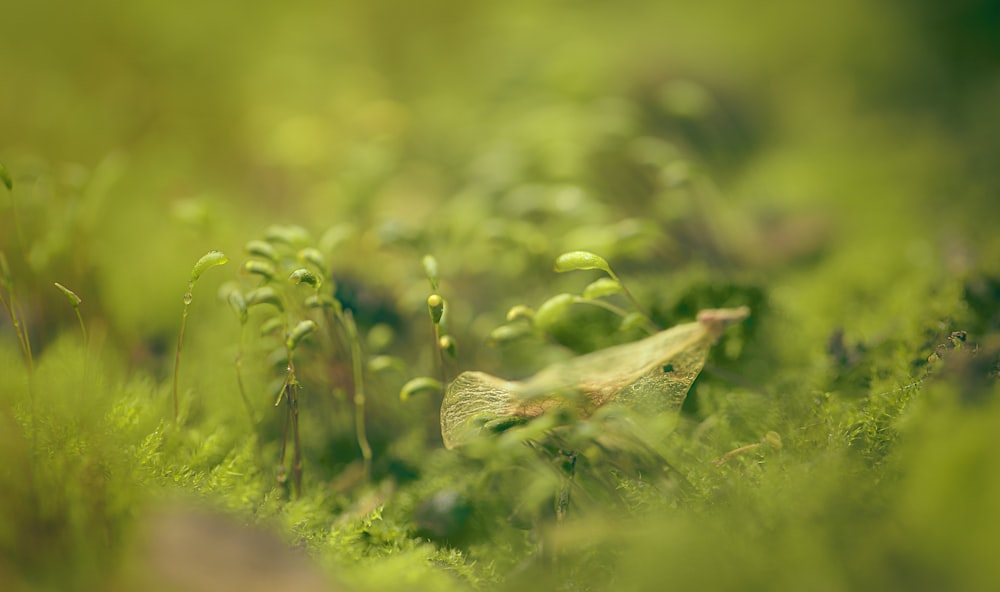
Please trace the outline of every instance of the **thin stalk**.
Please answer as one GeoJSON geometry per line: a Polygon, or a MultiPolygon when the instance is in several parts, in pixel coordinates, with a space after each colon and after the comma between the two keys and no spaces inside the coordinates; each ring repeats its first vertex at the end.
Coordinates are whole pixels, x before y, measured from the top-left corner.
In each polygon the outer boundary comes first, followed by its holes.
{"type": "Polygon", "coordinates": [[[242,375],[242,363],[244,351],[245,331],[245,322],[241,326],[239,341],[239,347],[235,363],[237,382],[241,398],[246,409],[251,426],[251,431],[255,430],[257,422],[255,413],[247,395],[242,375]]]}
{"type": "Polygon", "coordinates": [[[432,323],[432,329],[433,349],[437,352],[436,356],[440,379],[442,385],[448,385],[445,363],[444,353],[441,347],[440,343],[441,336],[439,323],[432,323]]]}
{"type": "MultiPolygon", "coordinates": [[[[629,314],[627,311],[602,299],[590,299],[578,297],[573,302],[580,303],[589,304],[603,308],[624,318],[629,314]]],[[[655,334],[661,330],[651,321],[647,315],[640,310],[640,314],[646,319],[641,328],[651,335],[655,334]]]]}
{"type": "Polygon", "coordinates": [[[275,406],[281,403],[282,398],[285,399],[287,412],[280,450],[278,472],[278,483],[284,485],[286,481],[285,461],[287,450],[289,428],[291,426],[293,446],[293,493],[296,498],[301,497],[302,483],[302,464],[298,410],[298,388],[299,384],[295,376],[294,363],[289,351],[288,373],[280,391],[275,406]]]}
{"type": "Polygon", "coordinates": [[[9,298],[6,298],[0,293],[0,301],[7,313],[18,339],[26,365],[29,371],[33,371],[34,366],[30,340],[25,327],[22,321],[23,313],[19,305],[16,301],[12,287],[7,287],[9,298]]]}
{"type": "MultiPolygon", "coordinates": [[[[290,409],[286,408],[286,418],[283,427],[282,437],[278,462],[277,473],[277,480],[280,486],[284,486],[287,481],[287,475],[285,469],[285,461],[289,428],[291,421],[290,409]]],[[[285,391],[287,388],[287,376],[286,381],[283,383],[277,400],[275,406],[279,405],[282,399],[285,395],[285,391]]]]}
{"type": "Polygon", "coordinates": [[[189,307],[193,297],[191,291],[192,286],[189,282],[188,289],[183,298],[184,305],[175,357],[175,365],[173,375],[173,401],[174,421],[178,422],[179,410],[178,384],[179,378],[179,369],[182,345],[188,315],[189,307]]]}
{"type": "Polygon", "coordinates": [[[647,319],[647,330],[651,327],[653,328],[651,334],[660,330],[651,323],[650,316],[628,289],[624,282],[620,279],[614,271],[608,268],[608,272],[611,278],[618,282],[623,294],[635,308],[635,309],[647,319]]]}
{"type": "Polygon", "coordinates": [[[286,400],[291,418],[293,441],[294,464],[293,467],[293,479],[295,494],[296,498],[301,497],[302,487],[302,460],[300,436],[299,424],[298,391],[298,382],[294,381],[289,387],[286,400]]]}
{"type": "Polygon", "coordinates": [[[350,311],[346,311],[345,317],[350,341],[354,388],[355,426],[357,441],[362,455],[363,465],[363,472],[366,482],[370,476],[372,460],[372,449],[367,438],[365,416],[366,395],[365,394],[362,355],[356,324],[350,311]]]}
{"type": "Polygon", "coordinates": [[[36,403],[34,391],[34,364],[30,341],[26,328],[22,321],[23,313],[15,298],[13,288],[9,277],[5,258],[0,252],[0,262],[3,266],[4,279],[4,286],[8,293],[8,298],[4,298],[0,292],[0,301],[7,312],[19,341],[26,362],[30,408],[32,440],[32,450],[37,451],[37,422],[36,403]]]}
{"type": "Polygon", "coordinates": [[[74,307],[75,312],[79,322],[85,347],[89,344],[88,336],[84,322],[79,307],[74,307]]]}
{"type": "Polygon", "coordinates": [[[53,285],[64,294],[70,302],[72,307],[79,322],[85,347],[88,343],[87,332],[79,307],[81,300],[73,291],[56,281],[53,285]]]}

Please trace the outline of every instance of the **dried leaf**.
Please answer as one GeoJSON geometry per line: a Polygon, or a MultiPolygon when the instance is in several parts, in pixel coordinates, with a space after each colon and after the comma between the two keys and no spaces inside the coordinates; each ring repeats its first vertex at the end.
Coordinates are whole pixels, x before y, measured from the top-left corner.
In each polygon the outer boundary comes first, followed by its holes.
{"type": "Polygon", "coordinates": [[[691,385],[702,369],[709,349],[719,338],[726,325],[747,317],[750,309],[743,307],[735,309],[718,309],[701,311],[696,322],[679,325],[642,340],[604,349],[549,366],[523,382],[507,381],[482,372],[463,372],[448,386],[441,409],[441,428],[445,447],[452,448],[462,443],[477,432],[476,420],[490,421],[499,417],[534,418],[554,407],[572,405],[585,415],[610,402],[625,405],[644,414],[675,412],[679,410],[691,385]]]}

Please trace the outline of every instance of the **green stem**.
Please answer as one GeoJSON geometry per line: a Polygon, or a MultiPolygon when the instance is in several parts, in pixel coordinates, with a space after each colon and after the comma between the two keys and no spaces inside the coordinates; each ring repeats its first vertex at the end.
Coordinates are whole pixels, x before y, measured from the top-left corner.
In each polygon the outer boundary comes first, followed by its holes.
{"type": "Polygon", "coordinates": [[[255,413],[247,395],[242,375],[242,362],[244,350],[245,322],[241,327],[239,342],[239,347],[235,363],[237,382],[241,398],[246,409],[251,426],[251,431],[255,430],[257,422],[255,413]]]}
{"type": "Polygon", "coordinates": [[[651,327],[652,329],[651,334],[659,331],[660,329],[655,326],[650,319],[650,316],[640,304],[617,274],[609,268],[608,271],[610,277],[616,281],[622,289],[623,294],[637,310],[641,314],[647,319],[647,331],[651,327]]]}
{"type": "Polygon", "coordinates": [[[175,365],[173,375],[173,409],[175,422],[178,422],[179,412],[179,398],[178,393],[179,369],[182,345],[188,314],[189,306],[192,299],[191,289],[194,287],[189,282],[188,289],[184,296],[184,305],[177,346],[175,356],[175,365]]]}
{"type": "Polygon", "coordinates": [[[289,386],[289,391],[287,394],[287,401],[291,418],[293,437],[293,451],[294,455],[293,478],[296,499],[301,497],[302,487],[302,476],[303,472],[299,424],[298,393],[298,384],[293,375],[293,382],[289,386]]]}
{"type": "Polygon", "coordinates": [[[275,406],[280,404],[282,397],[285,399],[287,412],[280,450],[278,473],[278,482],[283,485],[286,483],[285,462],[287,450],[289,426],[291,427],[293,444],[293,493],[296,498],[301,497],[302,483],[302,461],[298,415],[298,382],[295,376],[294,362],[292,356],[292,352],[289,348],[288,372],[280,391],[275,406]]]}
{"type": "Polygon", "coordinates": [[[448,384],[444,353],[441,347],[441,342],[440,325],[437,323],[433,323],[432,329],[433,347],[437,353],[436,357],[438,366],[441,383],[443,386],[448,384]]]}
{"type": "MultiPolygon", "coordinates": [[[[621,308],[604,300],[598,299],[588,299],[580,297],[576,297],[572,302],[588,304],[602,308],[614,313],[624,318],[630,313],[621,308]]],[[[653,335],[661,330],[643,313],[639,311],[646,319],[642,327],[648,334],[653,335]]]]}
{"type": "Polygon", "coordinates": [[[345,315],[351,348],[352,365],[354,382],[355,425],[357,440],[362,455],[364,475],[366,482],[371,475],[372,450],[367,438],[365,416],[366,397],[365,392],[361,349],[356,326],[352,313],[348,310],[345,315]]]}
{"type": "Polygon", "coordinates": [[[21,319],[23,315],[16,301],[12,288],[8,287],[9,299],[5,298],[0,293],[0,299],[10,319],[26,362],[29,371],[33,371],[33,358],[29,336],[21,319]]]}
{"type": "Polygon", "coordinates": [[[74,309],[79,322],[85,347],[87,346],[88,342],[88,337],[85,325],[80,311],[78,306],[75,306],[74,309]]]}

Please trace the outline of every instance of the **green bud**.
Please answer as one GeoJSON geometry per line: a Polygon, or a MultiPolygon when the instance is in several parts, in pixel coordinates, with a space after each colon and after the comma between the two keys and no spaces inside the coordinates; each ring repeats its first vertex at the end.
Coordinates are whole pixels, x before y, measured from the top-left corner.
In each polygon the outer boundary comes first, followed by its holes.
{"type": "Polygon", "coordinates": [[[777,432],[773,431],[768,431],[763,438],[763,442],[772,448],[776,450],[781,450],[782,446],[782,441],[780,436],[777,432]]]}
{"type": "Polygon", "coordinates": [[[440,295],[435,293],[430,295],[427,300],[428,311],[434,324],[436,325],[440,324],[444,312],[445,304],[445,300],[440,295]]]}
{"type": "Polygon", "coordinates": [[[304,305],[309,308],[320,308],[325,309],[332,308],[337,310],[341,310],[341,305],[339,301],[332,297],[326,294],[312,294],[303,301],[304,305]]]}
{"type": "Polygon", "coordinates": [[[534,316],[534,324],[544,330],[551,328],[571,305],[575,302],[576,298],[573,294],[563,293],[552,297],[543,303],[537,310],[534,316]]]}
{"type": "Polygon", "coordinates": [[[248,317],[248,310],[246,301],[241,293],[237,290],[232,290],[228,295],[227,300],[230,306],[237,315],[241,324],[246,324],[248,317]]]}
{"type": "Polygon", "coordinates": [[[597,269],[602,270],[613,276],[614,276],[606,260],[598,255],[587,251],[573,251],[562,254],[555,260],[554,271],[561,273],[576,270],[588,270],[597,269]]]}
{"type": "Polygon", "coordinates": [[[268,280],[272,280],[276,272],[275,266],[269,262],[253,260],[249,260],[244,263],[242,269],[247,273],[260,276],[268,280]]]}
{"type": "Polygon", "coordinates": [[[438,264],[436,260],[433,256],[428,254],[422,258],[422,264],[426,275],[433,291],[437,291],[439,286],[439,277],[438,264]]]}
{"type": "Polygon", "coordinates": [[[190,284],[194,284],[206,270],[212,267],[223,265],[228,262],[227,256],[221,252],[216,250],[212,250],[200,258],[196,263],[192,269],[190,277],[190,284]]]}
{"type": "Polygon", "coordinates": [[[622,287],[619,281],[615,279],[606,277],[601,277],[590,284],[583,290],[583,298],[590,300],[604,297],[622,292],[622,287]]]}
{"type": "Polygon", "coordinates": [[[300,250],[297,254],[297,259],[303,263],[308,263],[314,266],[319,271],[321,275],[326,275],[328,270],[326,260],[322,253],[316,248],[309,247],[300,250]]]}
{"type": "Polygon", "coordinates": [[[263,286],[250,291],[246,296],[246,303],[249,308],[261,304],[269,304],[275,307],[280,311],[284,311],[284,305],[278,293],[272,288],[268,286],[263,286]]]}
{"type": "Polygon", "coordinates": [[[307,244],[311,242],[311,237],[308,231],[300,226],[290,225],[286,226],[274,225],[268,228],[265,232],[265,238],[268,242],[275,243],[280,243],[290,245],[296,245],[307,244]]]}
{"type": "Polygon", "coordinates": [[[453,337],[449,335],[444,335],[439,338],[438,344],[440,349],[448,354],[450,358],[455,359],[457,347],[456,343],[453,337]]]}
{"type": "Polygon", "coordinates": [[[317,326],[315,322],[311,320],[305,320],[298,323],[289,333],[286,339],[286,345],[289,350],[295,350],[302,340],[316,330],[317,326]]]}
{"type": "Polygon", "coordinates": [[[530,325],[522,323],[517,324],[503,325],[498,327],[491,331],[487,339],[488,345],[494,346],[504,344],[509,342],[526,336],[532,333],[532,329],[530,325]]]}
{"type": "Polygon", "coordinates": [[[642,326],[647,322],[647,318],[643,314],[636,312],[629,312],[622,320],[619,327],[619,331],[627,331],[642,326]]]}
{"type": "Polygon", "coordinates": [[[404,402],[413,396],[423,393],[432,393],[443,392],[443,386],[439,381],[429,377],[418,377],[411,380],[404,384],[400,392],[400,399],[404,402]]]}
{"type": "Polygon", "coordinates": [[[71,304],[76,309],[82,301],[75,293],[56,281],[54,284],[56,288],[63,292],[69,300],[71,304]]]}
{"type": "Polygon", "coordinates": [[[288,279],[296,284],[306,284],[318,289],[322,282],[321,278],[314,273],[304,268],[294,270],[289,276],[288,279]]]}
{"type": "Polygon", "coordinates": [[[262,240],[252,240],[245,245],[245,250],[249,255],[265,259],[274,262],[278,262],[278,256],[271,244],[262,240]]]}
{"type": "Polygon", "coordinates": [[[520,319],[532,319],[535,313],[533,309],[524,305],[516,305],[509,309],[506,315],[506,321],[511,322],[520,319]]]}
{"type": "Polygon", "coordinates": [[[260,328],[260,334],[264,336],[272,334],[284,327],[284,319],[280,316],[276,316],[269,319],[262,324],[260,328]]]}
{"type": "Polygon", "coordinates": [[[372,374],[393,370],[401,371],[406,369],[406,364],[399,358],[395,356],[379,355],[371,358],[368,362],[368,369],[372,374]]]}

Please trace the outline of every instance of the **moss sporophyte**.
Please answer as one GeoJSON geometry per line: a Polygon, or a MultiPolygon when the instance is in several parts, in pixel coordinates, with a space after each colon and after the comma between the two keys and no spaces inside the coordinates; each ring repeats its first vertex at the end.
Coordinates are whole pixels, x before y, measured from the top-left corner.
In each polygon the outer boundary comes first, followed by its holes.
{"type": "Polygon", "coordinates": [[[441,409],[441,433],[446,448],[453,448],[495,425],[538,417],[550,409],[569,406],[586,415],[607,404],[619,404],[644,414],[675,413],[679,411],[690,387],[704,365],[710,347],[718,341],[726,326],[749,317],[748,307],[699,311],[697,321],[676,326],[641,340],[600,350],[549,366],[525,381],[509,381],[478,371],[463,372],[447,387],[441,409]]]}

